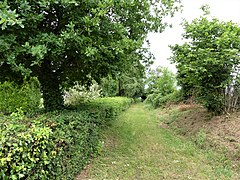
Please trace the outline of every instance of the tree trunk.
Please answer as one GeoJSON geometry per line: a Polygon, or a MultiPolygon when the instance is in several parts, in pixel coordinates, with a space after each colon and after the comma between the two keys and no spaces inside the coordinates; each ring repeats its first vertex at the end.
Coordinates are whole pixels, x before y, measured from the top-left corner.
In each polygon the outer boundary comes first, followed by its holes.
{"type": "Polygon", "coordinates": [[[38,78],[39,80],[41,85],[41,89],[43,96],[44,103],[44,107],[46,111],[50,111],[62,109],[64,105],[63,94],[60,88],[60,82],[58,74],[52,70],[50,61],[46,61],[42,64],[41,69],[40,77],[39,75],[38,78]]]}
{"type": "Polygon", "coordinates": [[[122,87],[122,82],[119,78],[118,81],[118,96],[124,96],[124,89],[122,87]]]}

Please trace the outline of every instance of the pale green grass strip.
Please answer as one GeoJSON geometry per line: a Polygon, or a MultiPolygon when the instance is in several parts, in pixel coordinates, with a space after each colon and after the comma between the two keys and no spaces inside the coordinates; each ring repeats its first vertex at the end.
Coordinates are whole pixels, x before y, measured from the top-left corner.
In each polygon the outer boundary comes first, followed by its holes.
{"type": "Polygon", "coordinates": [[[105,140],[105,146],[101,154],[92,164],[88,173],[88,179],[98,180],[102,179],[113,180],[117,179],[126,180],[133,180],[131,179],[142,180],[175,179],[235,179],[232,174],[231,170],[214,161],[214,158],[210,158],[213,154],[199,149],[190,142],[178,137],[169,131],[160,127],[155,111],[146,109],[141,103],[134,105],[120,116],[104,134],[105,140]]]}

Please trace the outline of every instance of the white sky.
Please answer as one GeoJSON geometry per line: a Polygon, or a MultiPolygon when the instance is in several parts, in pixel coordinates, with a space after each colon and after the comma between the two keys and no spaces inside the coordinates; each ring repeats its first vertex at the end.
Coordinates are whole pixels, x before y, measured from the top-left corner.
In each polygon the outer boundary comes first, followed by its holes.
{"type": "Polygon", "coordinates": [[[183,18],[187,19],[187,22],[199,17],[203,14],[200,8],[203,4],[207,4],[210,6],[211,16],[215,17],[223,21],[229,21],[231,20],[236,23],[240,23],[240,0],[182,0],[183,9],[183,13],[176,13],[174,18],[170,19],[170,21],[173,25],[173,28],[169,28],[165,30],[166,31],[160,34],[158,33],[151,33],[147,36],[151,44],[150,49],[154,55],[156,59],[154,63],[153,68],[159,66],[159,65],[167,67],[174,72],[176,72],[176,69],[174,65],[170,63],[167,59],[171,56],[171,51],[168,45],[180,44],[184,41],[181,40],[181,34],[183,33],[183,29],[180,24],[183,18]]]}

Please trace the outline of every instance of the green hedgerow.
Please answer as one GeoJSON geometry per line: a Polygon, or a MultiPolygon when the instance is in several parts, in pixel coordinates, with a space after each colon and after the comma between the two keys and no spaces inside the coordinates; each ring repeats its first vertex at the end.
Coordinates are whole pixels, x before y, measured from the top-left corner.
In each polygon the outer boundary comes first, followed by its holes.
{"type": "Polygon", "coordinates": [[[36,78],[32,78],[29,82],[25,81],[22,85],[19,85],[13,82],[7,82],[0,83],[0,112],[7,114],[9,114],[16,111],[16,109],[21,107],[21,109],[25,112],[32,112],[38,109],[40,104],[41,95],[39,83],[36,78]]]}
{"type": "Polygon", "coordinates": [[[77,107],[72,107],[72,110],[67,110],[51,112],[31,117],[24,116],[23,111],[20,109],[15,113],[10,116],[0,115],[0,179],[6,180],[9,179],[74,179],[75,175],[80,172],[89,160],[98,153],[101,142],[99,136],[102,129],[108,121],[113,119],[129,106],[131,103],[131,99],[125,98],[100,98],[77,107]]]}

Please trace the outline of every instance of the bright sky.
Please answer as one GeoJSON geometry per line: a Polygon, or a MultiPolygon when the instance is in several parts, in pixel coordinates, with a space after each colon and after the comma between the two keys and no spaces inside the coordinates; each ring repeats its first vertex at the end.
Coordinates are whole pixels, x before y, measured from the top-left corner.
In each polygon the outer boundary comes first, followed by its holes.
{"type": "Polygon", "coordinates": [[[174,65],[170,63],[167,59],[171,56],[171,51],[168,45],[180,44],[184,41],[181,40],[181,34],[184,32],[180,24],[183,18],[187,19],[188,22],[198,17],[203,14],[200,8],[203,4],[207,4],[210,6],[211,16],[215,17],[223,21],[232,21],[240,24],[240,0],[182,0],[183,9],[183,13],[176,13],[174,18],[169,21],[173,24],[173,28],[169,28],[165,30],[166,31],[160,34],[158,33],[149,33],[148,38],[151,44],[150,49],[154,55],[156,59],[154,63],[153,67],[156,67],[160,65],[167,67],[174,72],[176,72],[176,69],[174,65]]]}

